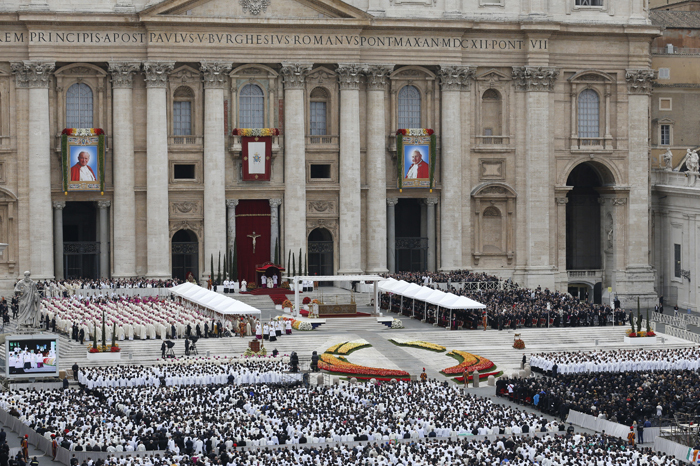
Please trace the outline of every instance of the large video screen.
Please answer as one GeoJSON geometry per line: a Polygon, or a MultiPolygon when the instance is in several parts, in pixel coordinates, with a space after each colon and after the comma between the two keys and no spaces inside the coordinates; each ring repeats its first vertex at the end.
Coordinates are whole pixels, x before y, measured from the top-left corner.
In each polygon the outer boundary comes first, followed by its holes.
{"type": "Polygon", "coordinates": [[[29,336],[8,336],[6,339],[6,359],[7,367],[6,372],[8,377],[12,378],[27,377],[31,378],[38,377],[57,377],[59,372],[58,365],[58,338],[45,335],[33,335],[29,336]]]}

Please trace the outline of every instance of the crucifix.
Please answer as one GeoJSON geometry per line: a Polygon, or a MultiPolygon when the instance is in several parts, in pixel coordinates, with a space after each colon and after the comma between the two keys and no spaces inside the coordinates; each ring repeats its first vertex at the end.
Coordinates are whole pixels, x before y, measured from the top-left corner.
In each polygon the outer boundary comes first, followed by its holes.
{"type": "Polygon", "coordinates": [[[252,239],[253,253],[255,253],[256,243],[257,238],[261,236],[261,235],[255,233],[255,231],[253,231],[252,234],[247,235],[247,237],[249,237],[252,239]]]}

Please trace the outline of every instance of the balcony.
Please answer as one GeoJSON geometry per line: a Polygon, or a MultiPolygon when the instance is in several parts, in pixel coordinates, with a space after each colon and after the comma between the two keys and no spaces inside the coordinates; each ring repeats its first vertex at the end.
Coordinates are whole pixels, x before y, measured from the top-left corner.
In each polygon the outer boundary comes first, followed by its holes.
{"type": "Polygon", "coordinates": [[[603,270],[567,270],[568,282],[573,283],[580,282],[594,284],[602,281],[603,275],[603,270]]]}
{"type": "Polygon", "coordinates": [[[203,136],[189,135],[182,135],[174,136],[172,135],[168,137],[168,147],[170,151],[187,150],[189,151],[194,150],[203,150],[203,136]]]}
{"type": "Polygon", "coordinates": [[[612,143],[612,137],[608,136],[609,137],[571,137],[571,151],[582,151],[586,152],[597,151],[603,151],[610,152],[613,150],[612,143]]]}
{"type": "Polygon", "coordinates": [[[335,151],[339,150],[339,135],[317,135],[311,136],[307,135],[305,138],[306,150],[309,151],[335,151]]]}
{"type": "MultiPolygon", "coordinates": [[[[240,157],[242,152],[242,137],[237,135],[230,136],[231,145],[229,149],[230,152],[233,152],[234,157],[240,157]]],[[[277,156],[280,150],[280,144],[281,136],[272,136],[272,145],[271,150],[273,159],[277,156]]]]}
{"type": "Polygon", "coordinates": [[[506,135],[474,135],[476,145],[471,149],[475,152],[505,152],[515,150],[511,145],[512,136],[506,135]]]}

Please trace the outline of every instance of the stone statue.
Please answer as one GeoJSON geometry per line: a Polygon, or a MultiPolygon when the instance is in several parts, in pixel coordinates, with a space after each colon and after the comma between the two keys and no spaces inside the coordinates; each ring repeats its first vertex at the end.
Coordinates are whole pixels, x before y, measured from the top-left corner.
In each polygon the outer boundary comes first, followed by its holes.
{"type": "Polygon", "coordinates": [[[700,160],[696,150],[687,149],[686,160],[686,166],[689,172],[693,173],[697,173],[700,169],[700,160]]]}
{"type": "Polygon", "coordinates": [[[14,290],[18,295],[18,306],[19,310],[17,322],[17,328],[38,328],[40,320],[40,305],[41,297],[37,288],[36,282],[30,279],[30,271],[24,271],[24,279],[17,283],[14,290]]]}
{"type": "Polygon", "coordinates": [[[673,155],[670,149],[667,149],[667,151],[661,155],[661,158],[660,162],[661,168],[662,168],[667,171],[671,171],[673,168],[673,155]]]}

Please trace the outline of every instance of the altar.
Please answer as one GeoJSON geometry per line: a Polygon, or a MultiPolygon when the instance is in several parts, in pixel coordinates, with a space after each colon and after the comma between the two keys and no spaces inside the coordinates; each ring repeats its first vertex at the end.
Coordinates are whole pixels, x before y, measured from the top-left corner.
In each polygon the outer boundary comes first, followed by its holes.
{"type": "Polygon", "coordinates": [[[318,314],[320,318],[327,315],[353,315],[357,313],[357,304],[354,302],[346,304],[318,304],[318,314]]]}

